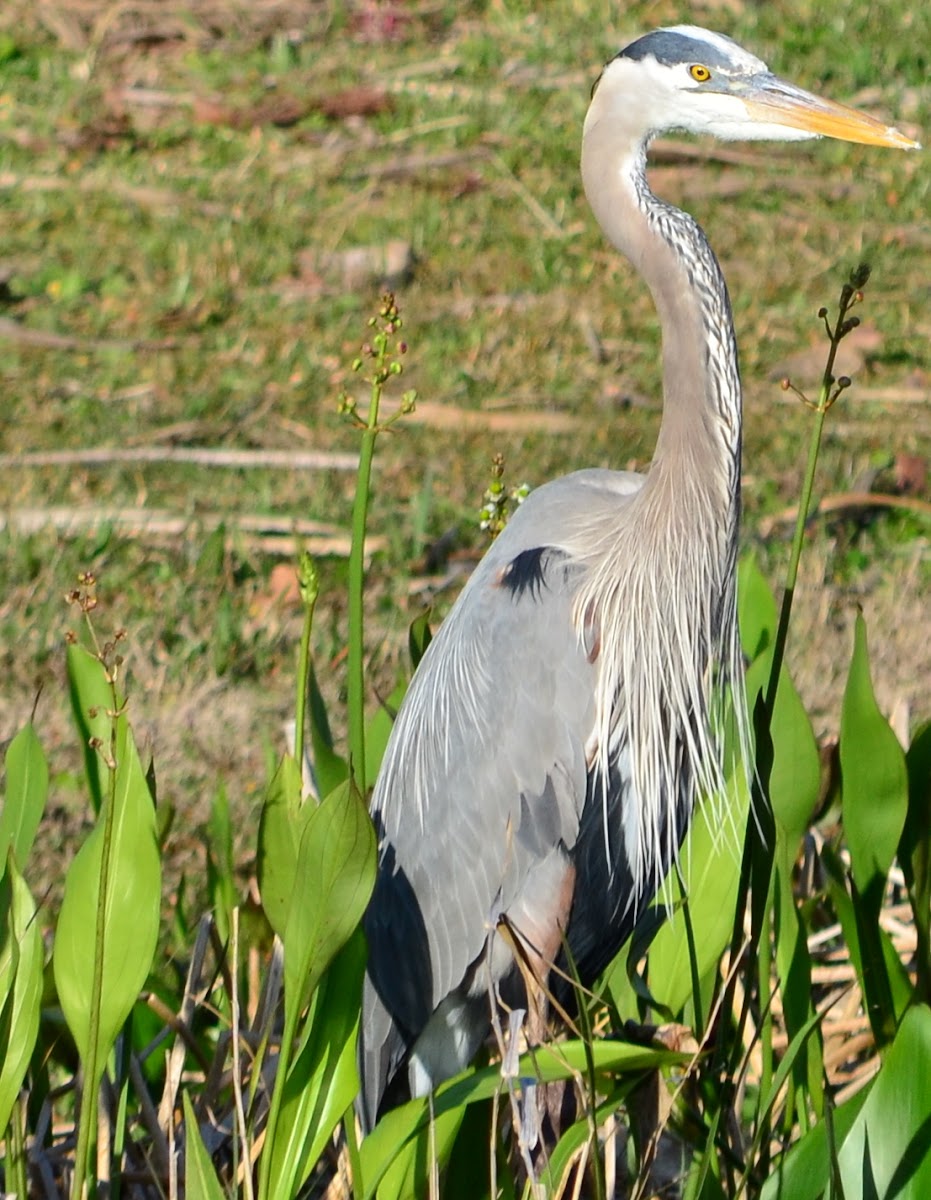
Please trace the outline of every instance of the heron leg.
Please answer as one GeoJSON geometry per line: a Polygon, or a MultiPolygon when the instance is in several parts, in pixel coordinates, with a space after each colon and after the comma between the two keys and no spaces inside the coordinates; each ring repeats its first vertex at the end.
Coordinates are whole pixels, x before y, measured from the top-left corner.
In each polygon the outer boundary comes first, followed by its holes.
{"type": "MultiPolygon", "coordinates": [[[[515,984],[519,978],[521,986],[503,989],[505,993],[517,991],[516,1004],[525,998],[527,1013],[524,1029],[528,1048],[544,1045],[550,1038],[551,994],[549,983],[551,971],[561,949],[572,906],[576,876],[575,868],[567,856],[560,854],[560,868],[557,879],[549,870],[547,895],[542,895],[540,889],[528,888],[498,923],[499,936],[508,943],[516,970],[512,972],[515,984]]],[[[561,1133],[575,1118],[577,1107],[574,1088],[570,1080],[537,1084],[535,1089],[536,1125],[539,1130],[536,1152],[537,1159],[546,1154],[547,1148],[556,1144],[561,1133]]],[[[556,1005],[560,1015],[566,1016],[556,1005]]]]}

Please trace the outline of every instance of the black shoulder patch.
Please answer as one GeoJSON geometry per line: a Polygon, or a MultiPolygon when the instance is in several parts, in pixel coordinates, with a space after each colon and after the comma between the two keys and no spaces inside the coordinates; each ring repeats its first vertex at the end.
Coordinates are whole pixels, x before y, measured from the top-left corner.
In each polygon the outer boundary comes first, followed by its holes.
{"type": "Polygon", "coordinates": [[[500,585],[510,592],[515,599],[521,599],[527,591],[532,599],[538,599],[542,590],[546,584],[546,571],[551,558],[560,559],[565,558],[564,553],[550,546],[542,546],[523,551],[514,558],[503,571],[500,578],[500,585]]]}

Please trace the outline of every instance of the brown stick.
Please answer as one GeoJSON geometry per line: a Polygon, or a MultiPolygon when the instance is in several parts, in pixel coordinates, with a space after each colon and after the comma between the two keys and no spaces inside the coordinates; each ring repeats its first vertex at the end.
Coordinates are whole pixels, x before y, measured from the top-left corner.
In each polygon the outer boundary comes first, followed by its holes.
{"type": "MultiPolygon", "coordinates": [[[[315,554],[344,557],[349,553],[351,542],[349,536],[333,526],[319,522],[253,514],[202,513],[185,515],[136,507],[119,508],[106,506],[82,509],[59,507],[10,509],[0,515],[0,533],[8,529],[21,536],[27,536],[52,527],[61,537],[73,537],[101,525],[116,525],[123,537],[177,540],[193,530],[210,531],[225,526],[248,536],[259,551],[266,554],[287,557],[293,556],[303,540],[315,554]]],[[[383,548],[385,539],[366,538],[366,552],[371,553],[383,548]]]]}
{"type": "Polygon", "coordinates": [[[266,468],[293,470],[321,470],[356,471],[359,457],[352,453],[272,449],[264,450],[251,450],[205,447],[142,446],[138,447],[91,447],[72,449],[0,454],[0,468],[66,466],[106,466],[115,464],[164,463],[179,463],[210,467],[243,469],[266,468]]]}
{"type": "Polygon", "coordinates": [[[153,340],[137,339],[99,339],[85,338],[32,329],[12,319],[3,317],[0,320],[0,338],[5,338],[19,343],[48,349],[89,351],[87,350],[162,351],[176,349],[179,343],[176,339],[153,340]]]}
{"type": "MultiPolygon", "coordinates": [[[[882,493],[864,492],[847,492],[824,497],[815,507],[809,517],[809,521],[818,516],[853,508],[896,508],[931,517],[931,502],[915,498],[882,493]]],[[[760,533],[765,537],[769,536],[779,525],[794,522],[797,517],[797,506],[792,506],[767,518],[760,522],[760,533]]]]}

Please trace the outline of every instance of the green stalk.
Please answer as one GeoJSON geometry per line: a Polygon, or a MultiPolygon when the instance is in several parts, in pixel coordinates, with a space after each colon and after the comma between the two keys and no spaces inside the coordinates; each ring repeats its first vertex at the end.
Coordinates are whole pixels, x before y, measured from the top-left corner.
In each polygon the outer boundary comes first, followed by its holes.
{"type": "Polygon", "coordinates": [[[272,1158],[285,1084],[290,1068],[290,1061],[295,1040],[299,1013],[294,1011],[289,1012],[286,1004],[284,1027],[281,1036],[278,1061],[276,1066],[275,1081],[265,1131],[264,1145],[260,1160],[259,1182],[258,1195],[260,1200],[271,1200],[270,1181],[272,1158]]]}
{"type": "MultiPolygon", "coordinates": [[[[778,686],[778,682],[784,657],[799,565],[810,508],[815,476],[830,392],[830,385],[825,378],[822,382],[809,445],[808,456],[784,588],[774,647],[773,659],[766,695],[766,708],[768,720],[772,718],[778,686]]],[[[832,364],[836,346],[832,344],[829,360],[832,364]]]]}
{"type": "Polygon", "coordinates": [[[805,531],[810,512],[815,475],[826,415],[842,389],[849,384],[849,380],[836,382],[833,373],[838,348],[843,337],[860,323],[858,319],[848,320],[847,314],[852,304],[863,297],[860,291],[869,278],[869,267],[862,265],[851,273],[850,282],[842,287],[837,318],[833,330],[827,322],[826,313],[823,308],[819,315],[825,322],[829,339],[829,349],[815,410],[815,418],[810,440],[808,454],[774,646],[773,660],[766,695],[767,721],[771,722],[785,650],[805,531]]]}
{"type": "MultiPolygon", "coordinates": [[[[108,796],[106,806],[95,934],[93,981],[90,1002],[88,1054],[84,1067],[84,1084],[81,1094],[77,1144],[71,1194],[73,1200],[81,1200],[85,1193],[85,1182],[90,1145],[97,1118],[98,1091],[103,1072],[103,1064],[98,1064],[100,1015],[103,980],[106,918],[106,908],[116,800],[116,724],[118,717],[114,715],[111,722],[108,764],[108,796]]],[[[110,681],[114,714],[120,711],[115,685],[110,681]]]]}
{"type": "MultiPolygon", "coordinates": [[[[363,347],[362,354],[372,360],[369,407],[364,422],[357,414],[355,402],[344,395],[341,400],[341,410],[352,418],[362,431],[352,522],[352,540],[349,562],[348,595],[348,728],[351,778],[363,797],[366,789],[366,770],[364,728],[364,677],[363,612],[365,540],[372,468],[376,439],[383,426],[379,424],[379,410],[384,388],[389,379],[402,373],[403,368],[398,356],[405,354],[408,346],[396,337],[403,325],[393,293],[385,293],[377,316],[370,319],[368,324],[374,331],[372,342],[363,347]]],[[[389,419],[388,424],[413,409],[416,393],[408,392],[403,395],[399,413],[389,419]]],[[[353,361],[353,370],[360,371],[365,360],[361,357],[353,361]]]]}
{"type": "Polygon", "coordinates": [[[759,1089],[759,1097],[766,1097],[769,1093],[773,1075],[773,1027],[771,981],[772,961],[771,943],[773,890],[774,875],[770,875],[770,892],[763,919],[760,943],[758,974],[759,1004],[761,1014],[760,1043],[762,1066],[759,1089]]]}
{"type": "Polygon", "coordinates": [[[365,796],[364,669],[363,619],[365,538],[373,457],[378,430],[378,411],[383,387],[377,369],[371,387],[371,398],[365,427],[362,435],[352,522],[352,541],[349,560],[348,594],[348,719],[350,765],[351,775],[361,795],[365,796]]]}
{"type": "Polygon", "coordinates": [[[310,653],[312,628],[315,608],[319,593],[319,581],[315,565],[310,554],[305,551],[300,554],[298,569],[299,592],[305,613],[300,646],[297,676],[297,688],[295,712],[295,736],[294,757],[299,769],[303,773],[306,708],[310,674],[310,653]]]}
{"type": "Polygon", "coordinates": [[[355,1197],[361,1197],[364,1193],[364,1185],[360,1154],[355,1121],[355,1106],[352,1102],[343,1117],[343,1126],[345,1141],[349,1163],[351,1194],[355,1197]]]}
{"type": "Polygon", "coordinates": [[[6,1183],[7,1187],[15,1195],[24,1197],[28,1195],[26,1167],[27,1160],[24,1134],[27,1118],[27,1103],[25,1093],[21,1092],[14,1105],[7,1132],[6,1183]]]}
{"type": "MultiPolygon", "coordinates": [[[[772,892],[773,830],[768,844],[762,825],[769,810],[769,781],[771,769],[771,725],[784,656],[805,531],[810,511],[816,471],[826,414],[850,380],[834,381],[834,366],[840,342],[860,321],[847,315],[852,304],[859,302],[870,272],[868,267],[860,264],[842,287],[836,322],[832,328],[823,307],[818,314],[827,331],[829,348],[815,410],[814,420],[773,651],[773,657],[760,720],[756,722],[756,764],[752,803],[748,814],[737,903],[731,940],[732,959],[743,943],[743,919],[751,886],[765,888],[766,902],[764,906],[753,905],[752,926],[757,952],[747,964],[747,985],[730,1052],[724,1043],[715,1056],[719,1069],[732,1081],[738,1068],[744,1032],[749,1015],[753,969],[756,965],[758,986],[768,991],[769,946],[759,958],[764,934],[768,935],[772,892]]],[[[729,981],[724,1001],[725,1011],[732,1011],[737,973],[729,981]]],[[[726,1085],[733,1094],[733,1082],[726,1085]]]]}
{"type": "Polygon", "coordinates": [[[130,1077],[130,1059],[132,1054],[133,1040],[132,1034],[133,1016],[131,1012],[122,1034],[117,1043],[117,1071],[119,1085],[114,1133],[111,1144],[110,1189],[108,1200],[120,1200],[122,1188],[122,1177],[121,1166],[126,1143],[130,1077]]]}

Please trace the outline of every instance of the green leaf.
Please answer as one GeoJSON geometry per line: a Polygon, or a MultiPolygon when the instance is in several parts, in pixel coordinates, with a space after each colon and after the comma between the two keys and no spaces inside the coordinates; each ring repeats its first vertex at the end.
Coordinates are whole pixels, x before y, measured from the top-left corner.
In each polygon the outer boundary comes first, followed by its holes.
{"type": "MultiPolygon", "coordinates": [[[[816,806],[820,787],[820,759],[811,723],[787,670],[782,667],[770,726],[772,753],[769,775],[769,794],[773,818],[772,834],[775,844],[772,848],[776,946],[775,960],[789,1038],[794,1039],[812,1017],[811,969],[806,937],[796,905],[793,878],[799,847],[816,806]]],[[[821,1110],[823,1088],[820,1038],[816,1032],[801,1048],[793,1069],[795,1086],[807,1090],[817,1112],[821,1110]]],[[[770,648],[748,670],[748,691],[766,688],[773,656],[770,648]]]]}
{"type": "Polygon", "coordinates": [[[299,901],[290,906],[283,939],[285,951],[284,977],[286,1010],[294,1017],[305,1006],[327,968],[360,921],[373,890],[376,870],[376,836],[367,809],[355,789],[348,782],[312,809],[299,843],[293,890],[299,901]]]}
{"type": "Polygon", "coordinates": [[[285,1082],[273,1147],[269,1194],[277,1198],[295,1196],[312,1171],[340,1119],[348,1109],[358,1091],[356,1044],[367,950],[362,932],[358,928],[343,949],[338,953],[315,994],[305,1025],[305,1035],[285,1082]]]}
{"type": "MultiPolygon", "coordinates": [[[[812,1127],[780,1160],[775,1171],[764,1185],[760,1194],[760,1200],[819,1200],[829,1186],[832,1160],[828,1121],[821,1121],[812,1127]]],[[[865,1088],[834,1110],[832,1116],[833,1135],[837,1144],[842,1143],[860,1112],[869,1094],[869,1089],[865,1088]]]]}
{"type": "Polygon", "coordinates": [[[0,1022],[0,1129],[6,1129],[36,1043],[40,1018],[45,953],[41,930],[36,919],[36,907],[29,889],[11,855],[6,874],[0,886],[6,900],[0,952],[0,1004],[2,1011],[0,1022]]]}
{"type": "Polygon", "coordinates": [[[855,884],[848,877],[841,862],[828,846],[822,850],[822,860],[828,871],[828,889],[832,904],[841,925],[843,936],[874,1026],[874,1034],[881,1043],[890,1039],[914,997],[911,980],[889,936],[874,919],[867,920],[862,903],[856,898],[852,899],[847,887],[855,888],[855,884]]]}
{"type": "Polygon", "coordinates": [[[917,979],[916,989],[920,1000],[931,1004],[931,722],[917,730],[906,756],[909,784],[908,814],[900,843],[898,855],[906,881],[916,932],[915,964],[917,979]]]}
{"type": "Polygon", "coordinates": [[[412,670],[416,670],[424,654],[432,639],[432,632],[429,621],[432,610],[428,608],[415,618],[409,628],[409,650],[412,666],[412,670]]]}
{"type": "Polygon", "coordinates": [[[432,1119],[428,1113],[420,1136],[399,1146],[378,1185],[376,1193],[378,1200],[408,1200],[416,1196],[427,1196],[430,1190],[429,1182],[435,1162],[437,1170],[442,1170],[449,1158],[466,1111],[465,1106],[436,1112],[432,1119]]]}
{"type": "MultiPolygon", "coordinates": [[[[812,995],[811,964],[806,933],[795,899],[793,875],[797,854],[797,838],[788,839],[777,825],[777,841],[775,857],[775,894],[774,898],[776,947],[775,961],[787,1031],[791,1043],[807,1027],[815,1012],[812,995]]],[[[800,1046],[793,1070],[795,1088],[806,1092],[816,1113],[823,1111],[823,1062],[820,1032],[816,1027],[811,1034],[800,1046]]]]}
{"type": "MultiPolygon", "coordinates": [[[[783,668],[780,675],[771,724],[773,759],[769,780],[769,795],[774,816],[794,856],[812,818],[819,794],[821,771],[819,754],[811,722],[787,670],[783,668]]],[[[766,655],[767,677],[772,656],[766,655]]]]}
{"type": "Polygon", "coordinates": [[[906,1014],[863,1108],[841,1148],[838,1155],[845,1200],[867,1200],[871,1196],[918,1200],[931,1195],[931,1010],[919,1004],[906,1014]]]}
{"type": "Polygon", "coordinates": [[[232,911],[236,903],[236,891],[233,873],[233,841],[229,802],[225,786],[221,783],[214,794],[207,829],[207,876],[208,892],[220,938],[224,943],[229,939],[232,919],[232,911]]]}
{"type": "Polygon", "coordinates": [[[877,912],[882,900],[882,890],[902,834],[908,807],[908,780],[904,754],[895,735],[881,713],[875,699],[870,676],[865,625],[861,616],[857,616],[854,650],[842,707],[839,753],[840,757],[843,822],[855,882],[860,893],[877,912]]]}
{"type": "MultiPolygon", "coordinates": [[[[650,947],[648,973],[650,995],[672,1014],[678,1014],[693,995],[693,974],[700,979],[706,977],[719,960],[731,937],[740,875],[740,833],[745,823],[749,805],[749,793],[739,771],[729,781],[729,787],[734,795],[724,820],[713,802],[705,801],[695,815],[682,855],[681,871],[688,893],[689,914],[694,938],[695,961],[693,965],[684,914],[676,912],[657,934],[650,947]]],[[[674,905],[683,897],[674,871],[666,886],[674,905]]],[[[710,996],[702,996],[702,1008],[706,1011],[710,996]]]]}
{"type": "Polygon", "coordinates": [[[390,737],[396,715],[407,689],[407,684],[398,684],[387,700],[382,702],[373,715],[367,727],[365,739],[366,751],[366,790],[374,787],[388,741],[390,737]]]}
{"type": "Polygon", "coordinates": [[[54,974],[61,1007],[86,1067],[97,1072],[97,1078],[87,1080],[87,1087],[96,1087],[107,1056],[143,985],[152,964],[158,936],[161,878],[154,808],[126,715],[114,718],[113,756],[116,764],[114,777],[97,821],[68,870],[53,951],[54,974]],[[95,959],[102,954],[102,968],[96,1062],[90,1067],[86,1060],[92,1043],[91,1014],[94,992],[95,959]],[[98,944],[98,913],[103,915],[98,944]]]}
{"type": "Polygon", "coordinates": [[[760,1097],[760,1101],[756,1116],[756,1127],[752,1149],[746,1160],[751,1164],[757,1161],[763,1138],[768,1136],[770,1114],[777,1102],[790,1074],[796,1071],[796,1063],[803,1054],[810,1039],[817,1034],[817,1030],[823,1018],[823,1013],[814,1012],[803,1026],[793,1036],[775,1072],[765,1095],[760,1097]]]}
{"type": "Polygon", "coordinates": [[[309,675],[309,711],[312,757],[314,770],[318,791],[321,797],[328,795],[347,780],[349,773],[347,761],[335,752],[324,700],[317,684],[315,672],[311,663],[309,675]]]}
{"type": "MultiPolygon", "coordinates": [[[[549,1195],[562,1196],[568,1181],[567,1175],[577,1160],[577,1155],[581,1148],[591,1137],[591,1124],[587,1117],[578,1121],[562,1134],[549,1156],[540,1179],[547,1186],[549,1195]]],[[[642,1080],[638,1074],[628,1079],[605,1100],[601,1101],[594,1110],[594,1120],[597,1128],[623,1104],[631,1092],[642,1080]]],[[[595,1144],[594,1153],[602,1153],[601,1144],[595,1144]]]]}
{"type": "Polygon", "coordinates": [[[917,730],[906,755],[909,792],[908,812],[899,847],[899,859],[909,887],[915,894],[916,907],[928,908],[931,903],[931,721],[917,730]]]}
{"type": "Polygon", "coordinates": [[[203,1142],[188,1090],[186,1088],[183,1092],[183,1101],[185,1128],[185,1192],[186,1200],[225,1200],[225,1194],[214,1170],[212,1162],[203,1142]]]}
{"type": "Polygon", "coordinates": [[[744,557],[738,567],[738,617],[742,647],[748,661],[752,662],[766,650],[772,648],[778,621],[776,605],[769,585],[753,558],[744,557]]]}
{"type": "Polygon", "coordinates": [[[442,1181],[442,1200],[517,1200],[517,1188],[519,1181],[513,1168],[513,1162],[501,1134],[504,1121],[500,1122],[497,1130],[492,1126],[493,1104],[489,1101],[467,1106],[450,1154],[442,1181]],[[491,1178],[492,1166],[495,1170],[495,1179],[491,1178]]]}
{"type": "Polygon", "coordinates": [[[294,892],[298,850],[303,829],[315,809],[313,802],[302,803],[302,780],[300,768],[291,754],[282,758],[268,789],[261,813],[259,826],[257,871],[263,908],[273,931],[283,938],[294,892]]]}
{"type": "Polygon", "coordinates": [[[908,813],[899,846],[899,858],[909,886],[921,895],[931,894],[931,720],[916,732],[906,754],[906,767],[908,774],[908,813]]]}
{"type": "Polygon", "coordinates": [[[0,820],[0,873],[5,866],[10,848],[18,867],[24,868],[29,856],[42,815],[48,794],[48,768],[43,750],[32,724],[28,723],[18,732],[8,747],[5,755],[6,789],[0,820]]]}
{"type": "MultiPolygon", "coordinates": [[[[430,1147],[430,1106],[428,1098],[418,1098],[386,1113],[360,1146],[363,1180],[361,1200],[369,1200],[377,1194],[380,1200],[411,1194],[397,1189],[405,1178],[415,1180],[422,1177],[410,1165],[419,1156],[422,1164],[430,1147]],[[390,1168],[390,1183],[383,1192],[380,1185],[390,1168]]],[[[638,1074],[671,1066],[682,1066],[690,1060],[688,1055],[616,1041],[598,1040],[587,1046],[578,1040],[539,1047],[520,1058],[518,1078],[549,1082],[588,1073],[590,1055],[597,1076],[608,1092],[617,1075],[638,1074]]],[[[489,1099],[504,1088],[500,1067],[496,1065],[479,1070],[471,1069],[439,1086],[434,1093],[433,1110],[437,1123],[435,1145],[448,1155],[465,1106],[489,1099]]],[[[437,1152],[439,1167],[446,1160],[437,1152]]]]}
{"type": "Polygon", "coordinates": [[[111,718],[109,714],[114,704],[113,692],[98,658],[78,644],[70,644],[67,649],[66,660],[70,694],[74,720],[81,740],[87,782],[95,814],[100,812],[104,797],[106,772],[99,754],[91,745],[91,739],[98,739],[103,745],[109,741],[111,729],[111,718]]]}

